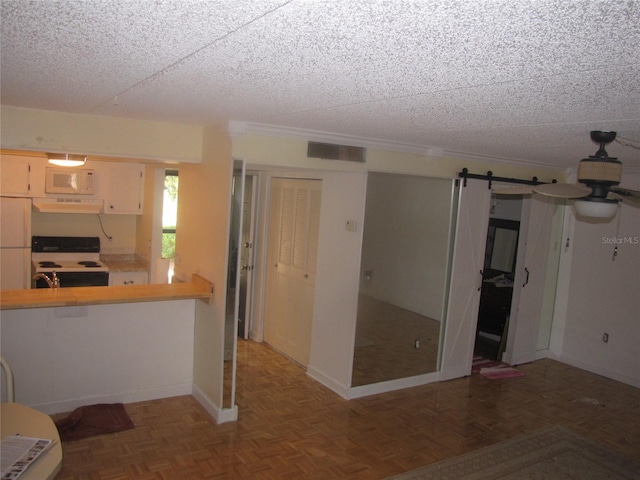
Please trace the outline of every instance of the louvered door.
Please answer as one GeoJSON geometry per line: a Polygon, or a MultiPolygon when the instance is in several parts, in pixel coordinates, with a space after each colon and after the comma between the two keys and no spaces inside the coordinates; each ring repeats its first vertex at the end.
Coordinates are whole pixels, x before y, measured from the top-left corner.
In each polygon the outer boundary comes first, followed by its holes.
{"type": "Polygon", "coordinates": [[[320,212],[321,182],[316,180],[279,179],[273,179],[271,193],[269,237],[269,268],[265,306],[265,320],[264,325],[265,341],[299,363],[306,366],[309,360],[315,284],[316,265],[320,212]]]}

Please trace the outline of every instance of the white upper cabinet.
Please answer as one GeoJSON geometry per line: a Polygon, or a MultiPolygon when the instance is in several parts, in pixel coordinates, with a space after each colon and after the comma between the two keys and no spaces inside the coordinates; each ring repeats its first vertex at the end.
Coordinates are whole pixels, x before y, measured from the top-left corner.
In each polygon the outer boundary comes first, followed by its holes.
{"type": "Polygon", "coordinates": [[[83,169],[94,169],[97,175],[95,193],[91,195],[50,194],[45,191],[45,178],[48,165],[46,158],[33,156],[2,154],[0,164],[0,193],[5,196],[40,198],[90,198],[104,200],[104,214],[128,214],[141,215],[143,210],[144,178],[144,165],[135,163],[93,161],[89,160],[83,169]]]}
{"type": "Polygon", "coordinates": [[[0,191],[3,196],[23,196],[27,197],[31,195],[30,181],[31,169],[30,161],[28,157],[11,155],[2,155],[0,162],[0,191]]]}
{"type": "Polygon", "coordinates": [[[109,214],[142,214],[143,206],[144,166],[141,164],[113,163],[109,164],[105,162],[100,169],[102,173],[103,179],[101,190],[104,201],[104,213],[109,214]]]}

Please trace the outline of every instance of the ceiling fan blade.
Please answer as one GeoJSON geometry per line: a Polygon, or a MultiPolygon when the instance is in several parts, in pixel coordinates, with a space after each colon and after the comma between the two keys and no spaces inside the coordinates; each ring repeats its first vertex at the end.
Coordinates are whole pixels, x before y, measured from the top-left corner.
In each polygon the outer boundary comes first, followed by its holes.
{"type": "Polygon", "coordinates": [[[607,195],[606,199],[617,200],[623,200],[625,197],[614,192],[612,192],[610,191],[607,195]]]}
{"type": "Polygon", "coordinates": [[[533,190],[537,193],[548,196],[563,198],[579,198],[587,196],[592,193],[592,189],[589,187],[581,185],[568,184],[562,183],[552,183],[548,184],[536,185],[533,190]]]}
{"type": "Polygon", "coordinates": [[[615,186],[610,188],[611,192],[617,196],[625,202],[640,206],[640,191],[624,188],[615,186]]]}
{"type": "Polygon", "coordinates": [[[533,185],[522,185],[520,186],[510,187],[504,186],[492,187],[492,191],[494,194],[505,195],[524,195],[533,193],[533,185]]]}

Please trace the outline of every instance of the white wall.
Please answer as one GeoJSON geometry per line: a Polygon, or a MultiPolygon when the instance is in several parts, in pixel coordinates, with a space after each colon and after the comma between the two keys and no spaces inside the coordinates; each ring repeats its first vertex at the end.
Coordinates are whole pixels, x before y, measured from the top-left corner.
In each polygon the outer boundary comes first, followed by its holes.
{"type": "Polygon", "coordinates": [[[210,126],[205,129],[203,144],[203,158],[201,164],[190,164],[181,166],[179,174],[179,184],[178,217],[176,233],[176,277],[188,282],[194,272],[214,283],[215,294],[210,306],[200,302],[195,310],[195,344],[193,362],[194,385],[198,393],[196,397],[211,414],[221,421],[217,413],[223,406],[224,340],[225,301],[230,213],[232,169],[231,146],[229,136],[222,126],[210,126]]]}
{"type": "Polygon", "coordinates": [[[203,127],[181,124],[81,114],[74,114],[6,106],[1,106],[0,140],[1,148],[32,151],[73,153],[89,155],[93,157],[117,157],[121,158],[200,163],[202,156],[203,127]]]}
{"type": "Polygon", "coordinates": [[[16,401],[50,414],[70,411],[80,406],[100,403],[133,402],[191,393],[193,376],[194,312],[194,300],[126,304],[11,310],[3,310],[0,317],[1,351],[14,372],[16,401]]]}
{"type": "MultiPolygon", "coordinates": [[[[564,247],[562,251],[560,275],[550,349],[553,356],[561,361],[635,386],[640,387],[640,257],[640,209],[623,203],[616,218],[606,223],[576,221],[572,210],[569,206],[569,225],[564,237],[569,240],[569,247],[564,247]],[[602,341],[603,333],[609,334],[608,344],[602,341]],[[618,257],[613,257],[616,244],[618,248],[618,257]]],[[[640,174],[624,173],[623,184],[629,188],[640,189],[640,174]]]]}
{"type": "Polygon", "coordinates": [[[493,195],[491,200],[493,213],[489,214],[491,218],[505,219],[508,220],[520,221],[522,206],[522,196],[509,196],[503,195],[497,196],[493,195]]]}
{"type": "Polygon", "coordinates": [[[364,203],[366,191],[366,174],[332,173],[322,174],[322,196],[314,313],[310,359],[308,369],[309,374],[342,395],[348,398],[348,388],[351,383],[351,371],[355,334],[355,324],[359,283],[359,271],[364,213],[364,203]],[[355,221],[358,226],[355,232],[346,230],[345,225],[346,220],[355,221]]]}
{"type": "Polygon", "coordinates": [[[134,254],[136,245],[137,215],[107,215],[77,214],[39,213],[33,212],[32,217],[32,234],[50,236],[95,236],[100,238],[102,254],[134,254]],[[112,239],[105,238],[102,228],[112,239]]]}

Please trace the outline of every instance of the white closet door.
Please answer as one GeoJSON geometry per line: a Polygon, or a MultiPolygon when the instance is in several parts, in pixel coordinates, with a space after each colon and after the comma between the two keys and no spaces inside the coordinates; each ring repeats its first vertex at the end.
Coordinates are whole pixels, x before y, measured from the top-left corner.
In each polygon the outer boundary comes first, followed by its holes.
{"type": "Polygon", "coordinates": [[[309,360],[315,286],[316,263],[320,213],[321,181],[312,180],[274,179],[272,183],[269,234],[269,268],[265,306],[265,341],[299,363],[306,366],[309,360]]]}
{"type": "Polygon", "coordinates": [[[441,381],[470,375],[472,363],[482,277],[481,271],[484,264],[484,257],[491,199],[491,193],[487,181],[468,179],[466,188],[460,184],[458,212],[457,216],[450,290],[444,336],[440,376],[441,381]]]}
{"type": "Polygon", "coordinates": [[[518,260],[516,275],[514,281],[514,291],[509,329],[507,347],[502,360],[512,365],[529,362],[535,360],[538,336],[538,332],[543,304],[548,260],[554,213],[557,207],[556,202],[553,198],[538,195],[524,199],[522,211],[518,260]]]}
{"type": "Polygon", "coordinates": [[[295,209],[295,185],[287,184],[284,179],[273,179],[271,191],[268,253],[268,271],[265,304],[264,335],[265,341],[284,353],[290,354],[287,344],[287,337],[290,331],[296,307],[291,304],[298,298],[288,298],[288,293],[295,283],[291,270],[293,247],[294,215],[295,209]]]}
{"type": "Polygon", "coordinates": [[[307,226],[306,239],[306,252],[303,269],[300,273],[302,277],[300,284],[301,293],[300,316],[303,321],[299,321],[299,330],[297,334],[297,360],[303,365],[308,365],[310,356],[312,328],[314,312],[316,270],[319,232],[321,195],[320,186],[320,181],[314,181],[313,187],[308,192],[307,226]]]}

